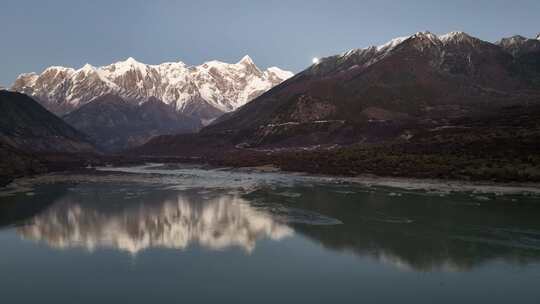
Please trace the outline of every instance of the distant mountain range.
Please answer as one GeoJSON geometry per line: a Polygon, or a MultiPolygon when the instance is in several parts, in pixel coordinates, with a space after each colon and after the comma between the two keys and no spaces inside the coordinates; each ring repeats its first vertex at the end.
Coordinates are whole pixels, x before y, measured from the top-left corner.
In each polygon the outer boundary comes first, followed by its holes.
{"type": "Polygon", "coordinates": [[[293,73],[273,67],[263,71],[258,68],[249,56],[245,56],[237,64],[230,64],[218,61],[210,61],[198,66],[188,66],[182,62],[171,62],[154,65],[141,63],[132,58],[105,66],[97,67],[87,64],[79,69],[53,66],[46,69],[39,75],[34,73],[23,74],[18,77],[11,89],[32,96],[53,113],[61,116],[78,109],[99,97],[107,95],[116,95],[129,102],[139,106],[150,99],[156,99],[168,105],[177,112],[199,120],[204,126],[220,115],[236,109],[285,80],[293,76],[293,73]]]}
{"type": "Polygon", "coordinates": [[[134,152],[145,155],[182,155],[195,156],[215,149],[231,151],[230,161],[241,153],[261,152],[255,158],[265,153],[265,161],[272,162],[266,156],[301,148],[305,153],[289,155],[287,160],[280,158],[290,169],[352,174],[360,172],[371,172],[394,175],[431,174],[434,170],[424,168],[418,163],[419,155],[433,154],[440,164],[434,168],[446,168],[440,175],[458,174],[455,167],[460,161],[448,164],[441,155],[447,153],[458,153],[455,158],[467,157],[479,158],[479,166],[485,165],[481,157],[502,157],[504,163],[516,156],[531,160],[539,170],[536,174],[540,177],[540,159],[534,156],[540,148],[540,40],[514,36],[491,44],[460,31],[438,36],[428,32],[420,32],[410,36],[394,39],[384,45],[352,50],[341,54],[325,58],[249,103],[233,112],[226,114],[195,136],[164,136],[156,138],[134,152]],[[377,169],[362,161],[374,157],[383,158],[377,169]],[[368,151],[336,151],[351,145],[363,149],[378,146],[368,151]],[[408,153],[417,153],[407,161],[400,159],[408,153]],[[325,151],[324,156],[312,154],[310,150],[325,151]],[[357,167],[350,160],[361,154],[357,167]],[[393,162],[388,154],[396,153],[393,162]],[[344,154],[353,157],[340,159],[344,154]],[[392,146],[380,149],[380,145],[392,146]]]}
{"type": "Polygon", "coordinates": [[[157,135],[196,132],[224,113],[232,111],[294,75],[290,72],[274,67],[261,71],[248,55],[235,64],[229,64],[217,61],[211,61],[198,66],[188,66],[181,62],[165,63],[158,65],[149,65],[138,62],[132,58],[103,67],[94,67],[88,64],[79,69],[60,67],[50,67],[40,74],[31,73],[20,75],[10,89],[30,95],[52,112],[63,117],[69,124],[90,135],[92,141],[103,151],[117,151],[143,144],[152,137],[157,135]]]}

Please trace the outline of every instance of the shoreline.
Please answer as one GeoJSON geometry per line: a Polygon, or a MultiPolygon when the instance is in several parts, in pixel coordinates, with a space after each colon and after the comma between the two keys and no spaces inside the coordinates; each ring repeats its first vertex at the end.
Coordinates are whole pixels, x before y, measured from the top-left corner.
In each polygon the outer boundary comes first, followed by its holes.
{"type": "Polygon", "coordinates": [[[322,174],[294,171],[286,171],[272,165],[263,165],[265,166],[243,167],[233,168],[240,170],[252,170],[263,173],[272,172],[276,172],[286,174],[298,174],[306,176],[319,177],[323,178],[341,180],[368,187],[386,187],[405,190],[421,191],[425,191],[429,192],[433,191],[450,193],[452,192],[490,193],[503,195],[520,194],[527,194],[540,195],[540,183],[508,182],[480,181],[473,181],[467,180],[422,178],[404,177],[389,177],[366,174],[351,177],[345,176],[322,174]]]}
{"type": "Polygon", "coordinates": [[[498,195],[512,195],[514,194],[525,195],[529,194],[534,195],[540,195],[540,183],[525,183],[511,182],[505,183],[485,181],[468,181],[454,180],[432,179],[407,178],[397,177],[361,176],[349,178],[355,183],[367,186],[387,187],[408,190],[416,190],[432,192],[432,191],[450,193],[454,192],[475,193],[490,193],[498,195]]]}
{"type": "MultiPolygon", "coordinates": [[[[157,174],[153,172],[144,172],[145,169],[162,167],[164,172],[157,175],[170,176],[173,182],[175,173],[171,173],[174,169],[188,170],[192,168],[209,171],[227,171],[240,174],[250,173],[266,175],[271,174],[281,175],[299,179],[307,179],[318,182],[332,184],[349,184],[364,187],[371,187],[395,189],[399,191],[417,191],[444,195],[454,193],[487,194],[498,196],[503,195],[540,196],[540,183],[477,181],[447,180],[441,179],[429,179],[398,177],[387,177],[371,175],[359,175],[354,177],[281,170],[277,167],[271,165],[240,167],[222,167],[205,164],[181,163],[176,163],[174,168],[164,169],[173,163],[147,163],[143,164],[119,167],[97,167],[89,169],[83,169],[54,172],[16,178],[6,186],[0,187],[0,191],[4,194],[28,191],[29,185],[62,182],[96,182],[100,181],[107,182],[118,180],[136,182],[148,182],[154,184],[160,184],[156,179],[143,175],[157,174]],[[132,172],[134,168],[142,171],[132,172]],[[169,175],[166,170],[171,170],[169,175]]],[[[164,184],[172,183],[170,180],[164,184]]]]}

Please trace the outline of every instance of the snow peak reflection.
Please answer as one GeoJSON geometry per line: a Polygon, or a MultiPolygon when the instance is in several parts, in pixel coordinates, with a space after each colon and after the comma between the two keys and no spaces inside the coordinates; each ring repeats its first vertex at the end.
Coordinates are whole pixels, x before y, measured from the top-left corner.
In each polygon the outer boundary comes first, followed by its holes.
{"type": "MultiPolygon", "coordinates": [[[[112,248],[135,254],[145,249],[154,247],[178,249],[185,249],[195,244],[211,249],[222,249],[230,247],[239,247],[249,253],[253,250],[258,239],[269,238],[273,240],[280,240],[293,234],[293,230],[283,223],[276,221],[270,213],[253,208],[244,200],[235,195],[223,195],[208,197],[209,193],[199,192],[183,193],[179,192],[173,193],[168,192],[141,196],[144,203],[134,204],[123,204],[119,207],[110,208],[90,203],[86,194],[65,197],[45,212],[32,219],[30,225],[18,228],[18,234],[27,239],[42,241],[55,248],[81,247],[91,251],[97,248],[112,248]]],[[[139,195],[134,192],[129,192],[134,197],[139,195]]],[[[113,202],[101,201],[105,204],[114,204],[113,202]]]]}

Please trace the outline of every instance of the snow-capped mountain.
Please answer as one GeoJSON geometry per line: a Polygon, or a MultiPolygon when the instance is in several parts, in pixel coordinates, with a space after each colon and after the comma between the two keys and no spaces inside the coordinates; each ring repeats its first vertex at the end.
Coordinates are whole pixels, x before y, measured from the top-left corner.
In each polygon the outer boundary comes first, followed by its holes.
{"type": "Polygon", "coordinates": [[[142,104],[150,98],[156,98],[169,105],[178,111],[201,119],[203,123],[211,120],[223,113],[233,111],[276,85],[293,76],[293,73],[273,67],[263,71],[258,68],[249,56],[245,56],[239,62],[232,64],[216,61],[210,61],[198,66],[188,66],[182,62],[170,62],[154,65],[141,63],[132,58],[105,66],[97,67],[87,64],[79,69],[55,66],[45,69],[41,74],[31,73],[19,75],[11,89],[34,97],[48,109],[59,115],[68,113],[90,102],[98,97],[108,94],[115,94],[133,103],[142,104]]]}
{"type": "Polygon", "coordinates": [[[353,49],[338,55],[331,56],[323,58],[316,64],[308,68],[308,73],[313,73],[318,75],[333,72],[344,72],[351,70],[365,69],[381,61],[394,53],[406,45],[417,51],[425,54],[432,53],[432,55],[440,54],[444,53],[444,56],[452,56],[459,52],[474,52],[478,53],[482,49],[496,47],[490,43],[471,36],[466,33],[457,31],[448,33],[443,35],[437,35],[427,31],[425,32],[419,32],[409,36],[395,38],[382,45],[363,48],[353,49]]]}

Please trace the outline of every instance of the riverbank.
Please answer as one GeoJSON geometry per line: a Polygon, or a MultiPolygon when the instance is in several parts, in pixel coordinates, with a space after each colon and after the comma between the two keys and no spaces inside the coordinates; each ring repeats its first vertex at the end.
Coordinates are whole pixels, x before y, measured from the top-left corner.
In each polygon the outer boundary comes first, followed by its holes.
{"type": "Polygon", "coordinates": [[[185,185],[179,184],[179,180],[183,180],[188,176],[192,176],[192,182],[197,181],[203,187],[226,187],[243,189],[247,191],[258,187],[254,181],[268,181],[284,185],[292,185],[296,182],[306,182],[321,185],[357,185],[363,188],[385,188],[396,195],[405,192],[421,192],[437,196],[442,196],[454,193],[467,193],[479,200],[489,200],[494,197],[505,195],[513,195],[540,196],[540,183],[520,183],[516,182],[508,183],[431,179],[401,178],[366,175],[351,177],[281,171],[277,168],[270,166],[233,168],[204,165],[170,163],[164,164],[155,163],[142,165],[115,167],[111,166],[43,174],[29,177],[15,179],[9,186],[2,188],[2,196],[31,191],[33,185],[63,183],[137,183],[157,186],[181,188],[185,185]],[[220,180],[219,184],[214,183],[215,178],[220,180]],[[224,185],[221,180],[229,180],[224,185]]]}
{"type": "Polygon", "coordinates": [[[289,149],[252,149],[233,147],[222,147],[209,150],[204,153],[196,150],[183,150],[176,155],[167,155],[159,154],[143,155],[130,153],[113,155],[66,155],[62,154],[40,155],[37,170],[29,171],[22,171],[12,175],[5,175],[4,185],[14,178],[24,176],[49,172],[70,171],[88,167],[113,166],[128,166],[152,163],[207,165],[211,167],[252,168],[269,172],[303,172],[307,174],[340,177],[370,179],[398,180],[439,181],[449,183],[472,183],[506,185],[519,185],[540,184],[540,156],[530,152],[523,156],[506,149],[506,153],[489,153],[484,149],[453,150],[442,147],[433,150],[433,145],[426,146],[412,145],[358,145],[345,147],[324,147],[289,149]]]}

